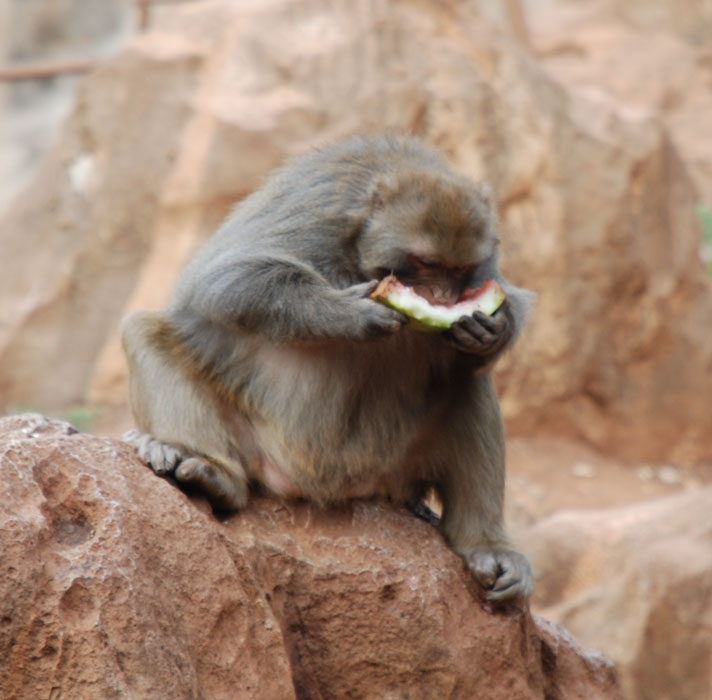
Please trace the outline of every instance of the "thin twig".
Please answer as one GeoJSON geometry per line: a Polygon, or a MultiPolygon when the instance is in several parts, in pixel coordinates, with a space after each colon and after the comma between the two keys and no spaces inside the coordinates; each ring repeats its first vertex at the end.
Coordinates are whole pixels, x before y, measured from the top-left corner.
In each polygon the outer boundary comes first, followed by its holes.
{"type": "Polygon", "coordinates": [[[13,66],[0,67],[0,80],[5,81],[36,79],[48,78],[66,74],[71,74],[84,73],[89,71],[97,65],[99,61],[83,60],[76,61],[57,61],[42,63],[36,63],[20,64],[13,66]]]}

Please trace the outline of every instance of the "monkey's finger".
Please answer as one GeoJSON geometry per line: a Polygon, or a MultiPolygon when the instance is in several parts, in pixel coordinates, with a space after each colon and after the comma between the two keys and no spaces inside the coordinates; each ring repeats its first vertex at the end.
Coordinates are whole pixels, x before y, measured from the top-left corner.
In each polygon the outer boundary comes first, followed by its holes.
{"type": "Polygon", "coordinates": [[[379,280],[373,280],[366,282],[351,286],[348,290],[357,298],[364,298],[369,297],[371,293],[375,290],[379,283],[379,280]]]}
{"type": "Polygon", "coordinates": [[[409,319],[402,313],[373,301],[368,300],[363,303],[365,307],[361,315],[363,325],[366,337],[370,337],[397,332],[409,319]]]}
{"type": "Polygon", "coordinates": [[[498,353],[505,347],[512,337],[512,326],[508,316],[502,315],[495,323],[490,325],[489,328],[491,334],[486,342],[487,353],[492,355],[498,353]]]}
{"type": "Polygon", "coordinates": [[[462,319],[462,325],[468,329],[474,336],[480,338],[483,343],[491,344],[497,342],[503,337],[509,335],[510,321],[508,314],[497,312],[492,317],[477,310],[473,315],[462,319]]]}
{"type": "Polygon", "coordinates": [[[475,354],[486,354],[493,338],[474,323],[475,324],[469,324],[469,317],[464,317],[451,327],[447,335],[461,348],[475,354]]]}
{"type": "Polygon", "coordinates": [[[487,326],[481,322],[480,314],[477,315],[461,317],[456,324],[456,327],[466,330],[470,335],[483,344],[489,344],[493,342],[494,336],[487,326]]]}
{"type": "Polygon", "coordinates": [[[506,314],[497,312],[492,317],[479,311],[475,311],[472,317],[482,327],[489,333],[493,335],[500,335],[508,324],[508,319],[506,314]]]}

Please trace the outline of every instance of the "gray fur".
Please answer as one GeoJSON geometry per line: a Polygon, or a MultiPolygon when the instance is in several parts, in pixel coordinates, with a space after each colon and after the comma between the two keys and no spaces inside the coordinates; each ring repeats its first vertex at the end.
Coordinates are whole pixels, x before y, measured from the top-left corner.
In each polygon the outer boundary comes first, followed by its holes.
{"type": "Polygon", "coordinates": [[[512,550],[501,521],[504,484],[504,438],[498,402],[489,370],[519,333],[526,313],[529,293],[511,286],[498,274],[496,224],[488,190],[452,173],[438,154],[409,138],[381,137],[346,141],[295,160],[271,176],[260,190],[245,199],[182,273],[169,310],[157,313],[138,312],[124,320],[123,343],[129,361],[131,404],[140,432],[131,437],[142,459],[160,473],[172,470],[177,479],[199,484],[219,507],[242,507],[246,503],[248,481],[259,481],[283,496],[300,495],[325,504],[356,496],[385,495],[399,503],[419,500],[431,486],[443,500],[442,532],[496,602],[530,594],[531,574],[526,557],[512,550]],[[494,277],[506,287],[508,300],[495,316],[463,318],[448,333],[418,333],[408,328],[404,316],[367,298],[377,279],[394,270],[408,283],[429,284],[445,275],[454,291],[494,277]]]}

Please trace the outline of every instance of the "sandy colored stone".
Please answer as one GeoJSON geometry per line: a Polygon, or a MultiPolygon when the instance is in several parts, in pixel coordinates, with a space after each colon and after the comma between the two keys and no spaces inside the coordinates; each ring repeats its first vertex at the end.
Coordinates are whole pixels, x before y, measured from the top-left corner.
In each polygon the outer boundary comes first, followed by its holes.
{"type": "Polygon", "coordinates": [[[712,694],[712,488],[708,487],[653,501],[609,510],[560,512],[536,524],[523,539],[537,573],[537,586],[532,604],[542,615],[565,624],[585,645],[603,650],[616,661],[627,699],[699,700],[712,694]]]}
{"type": "Polygon", "coordinates": [[[700,258],[695,194],[689,174],[666,128],[652,115],[616,102],[572,94],[482,19],[468,2],[374,3],[279,0],[255,4],[210,0],[163,12],[154,30],[86,79],[63,136],[34,182],[0,221],[0,312],[0,402],[22,406],[53,407],[92,400],[124,401],[126,372],[116,333],[120,317],[130,309],[163,307],[176,274],[194,247],[210,233],[235,202],[258,186],[264,174],[288,156],[355,132],[395,129],[410,132],[443,149],[462,171],[492,183],[501,207],[504,271],[516,283],[540,292],[536,311],[517,348],[504,360],[498,375],[509,430],[522,434],[565,434],[630,459],[694,463],[712,459],[712,379],[711,292],[700,258]]]}
{"type": "MultiPolygon", "coordinates": [[[[96,3],[83,0],[3,0],[0,4],[0,65],[2,69],[87,62],[98,60],[112,53],[135,32],[135,6],[131,0],[106,0],[96,3]]],[[[52,146],[64,121],[72,110],[80,77],[68,72],[49,79],[19,80],[0,80],[0,212],[4,209],[36,174],[44,156],[52,146]]]]}
{"type": "Polygon", "coordinates": [[[570,89],[587,95],[595,101],[612,101],[620,108],[646,113],[661,120],[669,130],[671,138],[687,164],[695,182],[700,203],[712,206],[712,141],[709,137],[709,115],[712,111],[712,51],[708,40],[712,27],[712,4],[695,0],[680,2],[663,0],[620,3],[607,0],[588,0],[584,2],[557,0],[544,8],[532,4],[528,17],[536,53],[543,66],[570,89]]]}
{"type": "Polygon", "coordinates": [[[3,552],[0,588],[0,685],[7,700],[41,697],[169,699],[382,698],[594,699],[619,698],[613,667],[603,657],[583,651],[562,627],[531,617],[527,609],[518,607],[494,614],[483,609],[470,576],[433,527],[386,504],[358,502],[330,511],[258,498],[243,512],[218,521],[201,500],[192,500],[140,464],[124,443],[77,433],[66,424],[27,414],[0,420],[0,544],[3,552]]]}

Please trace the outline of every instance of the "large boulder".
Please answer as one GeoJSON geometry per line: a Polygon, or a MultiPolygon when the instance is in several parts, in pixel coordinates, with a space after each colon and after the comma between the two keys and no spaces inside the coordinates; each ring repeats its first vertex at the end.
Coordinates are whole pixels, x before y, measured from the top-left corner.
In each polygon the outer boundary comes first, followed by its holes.
{"type": "Polygon", "coordinates": [[[712,29],[712,5],[694,0],[675,1],[665,0],[618,3],[605,0],[556,0],[543,6],[532,6],[529,21],[533,45],[541,62],[550,73],[572,90],[586,94],[595,100],[613,101],[621,109],[641,111],[661,120],[669,130],[673,141],[689,168],[695,182],[700,202],[712,207],[712,141],[709,137],[709,115],[712,110],[712,55],[708,38],[712,29]]]}
{"type": "Polygon", "coordinates": [[[533,605],[541,614],[565,624],[587,645],[605,650],[617,663],[626,697],[633,699],[698,700],[709,696],[712,689],[712,486],[654,501],[610,510],[558,512],[533,526],[523,538],[538,576],[533,605]]]}
{"type": "Polygon", "coordinates": [[[49,408],[92,399],[117,400],[124,396],[125,372],[116,332],[120,315],[133,308],[160,308],[183,261],[238,200],[256,187],[266,172],[289,155],[357,131],[395,129],[413,133],[442,148],[462,171],[493,184],[501,209],[506,273],[517,283],[541,293],[530,327],[498,373],[509,429],[522,433],[563,432],[631,458],[689,461],[711,459],[712,339],[707,330],[712,311],[712,291],[699,257],[694,193],[684,166],[663,127],[653,118],[633,114],[615,105],[571,95],[477,15],[469,2],[373,3],[280,0],[264,4],[211,0],[176,8],[122,54],[87,78],[63,135],[40,174],[0,222],[0,297],[4,301],[0,334],[0,401],[49,408]]]}
{"type": "Polygon", "coordinates": [[[612,665],[600,656],[583,651],[563,628],[531,617],[526,607],[512,607],[496,614],[485,610],[463,565],[434,528],[407,512],[374,502],[360,502],[325,512],[307,504],[284,504],[259,497],[243,512],[218,521],[200,498],[194,501],[141,465],[130,447],[118,441],[79,434],[67,424],[27,414],[0,420],[0,543],[4,568],[0,583],[0,685],[7,700],[41,697],[166,699],[219,698],[450,698],[601,700],[620,697],[612,665]]]}

